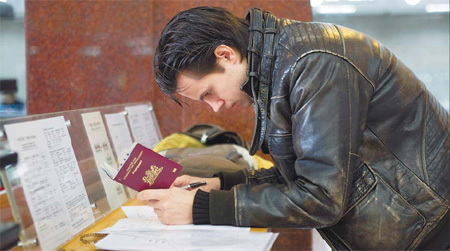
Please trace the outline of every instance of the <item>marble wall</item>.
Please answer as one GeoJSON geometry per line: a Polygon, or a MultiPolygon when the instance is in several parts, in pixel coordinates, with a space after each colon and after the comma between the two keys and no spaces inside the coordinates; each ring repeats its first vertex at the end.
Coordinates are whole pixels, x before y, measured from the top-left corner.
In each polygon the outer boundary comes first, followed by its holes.
{"type": "Polygon", "coordinates": [[[202,1],[174,0],[141,0],[124,1],[120,0],[68,1],[63,0],[43,1],[28,1],[26,3],[26,16],[25,20],[26,32],[27,74],[27,104],[29,114],[36,114],[148,100],[153,102],[163,136],[185,129],[194,123],[215,123],[227,129],[239,132],[247,141],[251,140],[254,117],[252,107],[234,114],[214,114],[208,105],[190,102],[182,108],[161,93],[154,83],[152,70],[153,52],[159,35],[167,22],[177,13],[188,8],[207,5],[224,7],[244,18],[249,8],[256,7],[271,11],[274,15],[305,21],[311,20],[311,11],[308,0],[269,0],[265,1],[221,0],[202,1]]]}

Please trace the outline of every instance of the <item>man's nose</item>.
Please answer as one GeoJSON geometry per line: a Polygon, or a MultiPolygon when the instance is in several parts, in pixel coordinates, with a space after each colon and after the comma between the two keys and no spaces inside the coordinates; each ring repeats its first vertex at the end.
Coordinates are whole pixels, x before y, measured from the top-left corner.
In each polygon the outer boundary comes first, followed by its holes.
{"type": "Polygon", "coordinates": [[[205,100],[212,108],[214,112],[218,112],[224,104],[225,103],[224,100],[219,100],[207,101],[205,100]]]}

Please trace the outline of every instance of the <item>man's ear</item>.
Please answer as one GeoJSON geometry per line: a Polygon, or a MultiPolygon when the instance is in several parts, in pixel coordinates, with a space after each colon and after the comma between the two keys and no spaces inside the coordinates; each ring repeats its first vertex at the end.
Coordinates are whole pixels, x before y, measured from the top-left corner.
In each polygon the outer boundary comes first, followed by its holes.
{"type": "Polygon", "coordinates": [[[226,45],[219,45],[214,51],[214,53],[216,57],[217,62],[221,62],[234,63],[239,61],[239,53],[234,49],[233,48],[226,45]]]}

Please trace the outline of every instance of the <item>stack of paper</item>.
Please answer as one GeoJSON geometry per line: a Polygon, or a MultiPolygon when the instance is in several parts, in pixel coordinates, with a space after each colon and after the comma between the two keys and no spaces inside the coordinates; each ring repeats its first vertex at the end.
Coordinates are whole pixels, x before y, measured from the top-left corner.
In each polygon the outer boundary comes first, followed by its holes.
{"type": "Polygon", "coordinates": [[[229,226],[195,225],[163,225],[158,219],[152,208],[147,206],[137,206],[133,207],[121,207],[129,218],[119,220],[114,226],[105,229],[99,232],[109,234],[95,244],[96,248],[111,250],[199,250],[270,250],[278,234],[267,232],[250,232],[250,228],[245,228],[229,226]]]}

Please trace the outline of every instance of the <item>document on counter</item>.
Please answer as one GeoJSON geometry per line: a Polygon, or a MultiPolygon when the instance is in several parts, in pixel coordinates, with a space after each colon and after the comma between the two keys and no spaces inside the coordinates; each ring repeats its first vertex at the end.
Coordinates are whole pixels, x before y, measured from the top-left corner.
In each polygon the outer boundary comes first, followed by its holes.
{"type": "Polygon", "coordinates": [[[124,107],[128,114],[128,118],[130,125],[131,130],[135,141],[151,149],[153,149],[160,140],[160,136],[159,130],[157,126],[157,122],[153,117],[149,110],[149,106],[145,105],[139,105],[135,106],[124,107]]]}
{"type": "Polygon", "coordinates": [[[140,232],[149,232],[165,230],[203,230],[208,231],[212,230],[219,231],[245,232],[250,232],[250,228],[246,227],[239,227],[220,225],[215,226],[211,225],[195,225],[191,224],[181,225],[165,225],[159,221],[157,217],[153,218],[142,219],[132,218],[124,218],[117,221],[116,224],[111,227],[105,228],[98,233],[112,234],[111,233],[140,232]]]}
{"type": "Polygon", "coordinates": [[[133,143],[128,125],[124,114],[120,113],[116,113],[114,114],[105,114],[106,123],[111,137],[115,152],[118,155],[130,147],[133,143]]]}
{"type": "Polygon", "coordinates": [[[118,166],[113,154],[102,118],[101,113],[97,111],[97,112],[86,113],[82,114],[82,118],[97,167],[103,187],[104,187],[108,202],[112,210],[118,208],[122,204],[127,201],[127,199],[123,185],[112,180],[108,177],[101,167],[104,162],[113,167],[117,168],[118,166]]]}
{"type": "MultiPolygon", "coordinates": [[[[113,146],[117,156],[128,149],[133,143],[128,125],[124,113],[114,113],[112,114],[105,114],[106,123],[111,137],[113,146]]],[[[133,198],[137,193],[134,189],[127,188],[129,193],[133,198]]]]}
{"type": "Polygon", "coordinates": [[[152,207],[148,206],[123,206],[122,209],[129,218],[121,219],[113,226],[105,229],[100,232],[109,235],[95,244],[97,248],[112,250],[149,250],[149,246],[153,250],[235,250],[270,250],[278,235],[270,232],[250,232],[250,228],[246,227],[223,226],[203,225],[165,225],[160,222],[152,207]]]}
{"type": "Polygon", "coordinates": [[[129,235],[125,234],[110,234],[95,244],[96,248],[108,250],[147,250],[170,251],[222,251],[239,250],[266,251],[270,250],[278,235],[279,234],[268,232],[249,232],[245,233],[241,232],[219,231],[207,230],[200,231],[188,230],[173,230],[171,231],[160,231],[149,233],[144,233],[140,236],[129,235]]]}
{"type": "Polygon", "coordinates": [[[219,226],[205,225],[195,225],[191,224],[181,225],[165,225],[160,222],[157,216],[154,212],[153,207],[147,206],[122,206],[121,208],[125,214],[128,218],[121,219],[113,226],[105,229],[100,232],[103,233],[109,233],[124,232],[128,231],[133,232],[145,231],[162,230],[207,230],[238,231],[249,232],[251,228],[247,227],[224,226],[224,225],[219,226]]]}
{"type": "Polygon", "coordinates": [[[121,208],[122,210],[128,218],[141,219],[157,219],[157,215],[154,212],[153,207],[147,206],[122,206],[121,208]]]}
{"type": "Polygon", "coordinates": [[[24,193],[36,231],[40,246],[42,250],[53,250],[94,222],[94,217],[84,185],[81,173],[73,150],[69,133],[63,116],[20,123],[5,125],[5,129],[11,149],[18,153],[19,159],[17,168],[24,193]]]}

